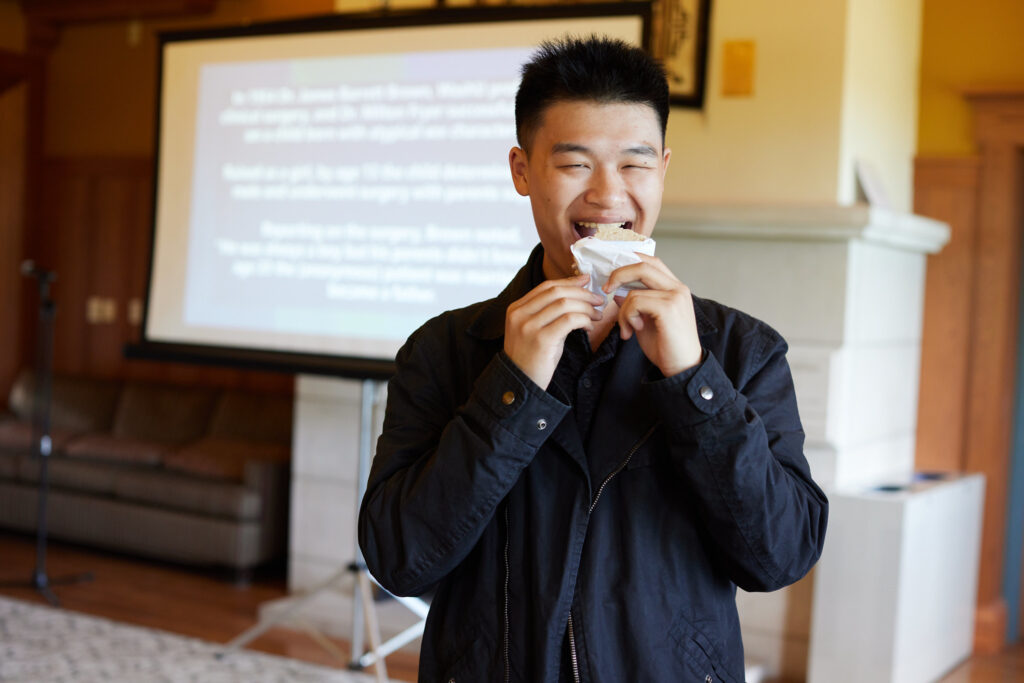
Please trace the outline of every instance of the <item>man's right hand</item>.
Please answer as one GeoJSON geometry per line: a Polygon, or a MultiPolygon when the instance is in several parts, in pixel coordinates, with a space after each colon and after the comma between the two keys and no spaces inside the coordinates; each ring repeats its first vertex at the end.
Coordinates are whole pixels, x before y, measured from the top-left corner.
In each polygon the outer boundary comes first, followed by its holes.
{"type": "Polygon", "coordinates": [[[533,381],[544,390],[548,387],[561,356],[566,337],[574,328],[592,331],[594,323],[602,318],[602,313],[594,307],[605,303],[603,299],[583,288],[590,276],[581,275],[569,278],[545,281],[508,307],[506,315],[504,350],[507,356],[533,381]]]}

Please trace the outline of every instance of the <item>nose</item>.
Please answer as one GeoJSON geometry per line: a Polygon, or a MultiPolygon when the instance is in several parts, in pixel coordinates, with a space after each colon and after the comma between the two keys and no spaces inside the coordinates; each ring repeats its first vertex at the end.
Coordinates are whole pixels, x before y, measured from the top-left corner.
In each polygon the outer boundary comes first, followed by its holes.
{"type": "Polygon", "coordinates": [[[603,208],[613,208],[625,203],[627,197],[625,184],[617,170],[603,167],[598,167],[592,175],[584,197],[587,203],[593,206],[603,208]]]}

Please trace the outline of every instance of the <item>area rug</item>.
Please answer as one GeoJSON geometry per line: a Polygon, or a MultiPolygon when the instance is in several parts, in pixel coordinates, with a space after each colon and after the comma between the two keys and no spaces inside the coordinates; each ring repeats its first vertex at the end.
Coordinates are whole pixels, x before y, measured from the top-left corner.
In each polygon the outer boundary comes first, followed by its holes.
{"type": "Polygon", "coordinates": [[[372,683],[374,679],[365,675],[301,662],[283,657],[243,650],[222,659],[216,657],[221,645],[152,629],[128,625],[92,616],[0,597],[0,681],[24,683],[173,683],[184,682],[207,683],[372,683]]]}

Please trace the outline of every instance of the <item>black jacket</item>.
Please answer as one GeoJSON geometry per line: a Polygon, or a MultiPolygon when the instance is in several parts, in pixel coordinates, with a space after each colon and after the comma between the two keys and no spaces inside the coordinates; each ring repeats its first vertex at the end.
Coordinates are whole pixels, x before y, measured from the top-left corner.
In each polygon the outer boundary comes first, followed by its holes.
{"type": "Polygon", "coordinates": [[[398,372],[390,383],[387,412],[359,518],[360,543],[369,569],[385,588],[398,595],[415,595],[436,587],[421,647],[419,681],[491,682],[572,680],[572,673],[561,671],[570,617],[579,679],[589,682],[660,681],[743,681],[743,651],[735,602],[736,585],[751,591],[771,591],[800,579],[822,552],[828,501],[809,475],[785,343],[773,329],[745,314],[707,300],[694,299],[699,334],[707,356],[698,368],[666,380],[646,358],[633,338],[620,347],[595,415],[587,454],[568,407],[530,381],[502,352],[505,308],[532,288],[529,263],[496,299],[440,315],[413,334],[398,355],[398,372]]]}

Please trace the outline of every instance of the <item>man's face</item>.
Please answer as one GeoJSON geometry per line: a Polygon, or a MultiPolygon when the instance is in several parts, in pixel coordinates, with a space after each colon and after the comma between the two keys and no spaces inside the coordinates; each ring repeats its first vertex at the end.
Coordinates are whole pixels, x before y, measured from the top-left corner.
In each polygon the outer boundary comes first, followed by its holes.
{"type": "Polygon", "coordinates": [[[511,149],[509,160],[515,186],[520,195],[529,196],[539,237],[545,251],[543,266],[545,276],[550,279],[572,276],[573,259],[569,249],[576,240],[594,233],[598,224],[614,224],[650,237],[660,210],[670,150],[663,148],[661,131],[655,110],[644,104],[604,104],[591,101],[567,101],[553,104],[547,108],[529,146],[529,153],[518,147],[511,149]]]}

